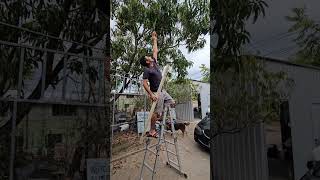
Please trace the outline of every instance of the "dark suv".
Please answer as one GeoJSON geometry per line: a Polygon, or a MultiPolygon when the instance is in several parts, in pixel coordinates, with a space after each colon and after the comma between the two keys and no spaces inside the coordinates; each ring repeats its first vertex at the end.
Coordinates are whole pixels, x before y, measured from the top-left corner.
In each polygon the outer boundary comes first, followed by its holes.
{"type": "Polygon", "coordinates": [[[208,114],[207,116],[202,119],[196,126],[194,132],[194,140],[200,144],[202,146],[209,149],[210,147],[210,118],[208,114]]]}

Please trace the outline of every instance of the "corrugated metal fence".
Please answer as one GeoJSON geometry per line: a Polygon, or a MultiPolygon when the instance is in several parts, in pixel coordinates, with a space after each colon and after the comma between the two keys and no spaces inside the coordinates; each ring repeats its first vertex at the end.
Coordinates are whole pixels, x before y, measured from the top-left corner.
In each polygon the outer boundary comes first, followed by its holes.
{"type": "Polygon", "coordinates": [[[255,126],[244,129],[239,133],[233,134],[224,134],[219,136],[215,138],[214,147],[215,147],[213,160],[214,166],[214,180],[268,180],[268,166],[265,145],[264,125],[260,124],[255,126]]]}
{"type": "Polygon", "coordinates": [[[175,109],[176,111],[177,121],[193,121],[194,117],[193,106],[191,101],[188,101],[188,102],[177,104],[175,109]]]}

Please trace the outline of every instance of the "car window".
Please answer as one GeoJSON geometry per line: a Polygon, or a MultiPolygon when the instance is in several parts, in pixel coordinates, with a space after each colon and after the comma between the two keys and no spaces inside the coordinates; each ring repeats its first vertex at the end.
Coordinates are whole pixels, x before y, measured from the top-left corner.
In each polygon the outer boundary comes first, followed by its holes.
{"type": "Polygon", "coordinates": [[[204,129],[210,129],[210,118],[207,118],[204,124],[203,123],[204,129]]]}
{"type": "Polygon", "coordinates": [[[210,119],[207,115],[203,120],[200,121],[198,125],[205,129],[210,129],[210,119]]]}

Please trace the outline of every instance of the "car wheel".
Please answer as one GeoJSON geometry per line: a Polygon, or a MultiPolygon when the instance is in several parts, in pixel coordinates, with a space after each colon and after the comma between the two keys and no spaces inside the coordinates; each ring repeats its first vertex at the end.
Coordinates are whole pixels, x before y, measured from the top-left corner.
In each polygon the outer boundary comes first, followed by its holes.
{"type": "Polygon", "coordinates": [[[198,143],[198,140],[196,136],[194,136],[194,140],[198,143]]]}

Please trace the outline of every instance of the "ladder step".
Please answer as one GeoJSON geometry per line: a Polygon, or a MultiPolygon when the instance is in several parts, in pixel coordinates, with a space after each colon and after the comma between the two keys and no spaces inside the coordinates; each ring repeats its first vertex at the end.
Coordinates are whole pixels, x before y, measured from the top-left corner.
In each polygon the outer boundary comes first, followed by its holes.
{"type": "Polygon", "coordinates": [[[173,142],[166,140],[164,141],[170,144],[175,145],[173,142]]]}
{"type": "Polygon", "coordinates": [[[169,150],[166,150],[171,154],[172,154],[176,156],[177,154],[169,150]]]}
{"type": "Polygon", "coordinates": [[[148,167],[146,168],[149,169],[152,173],[154,171],[153,168],[151,168],[148,164],[144,163],[144,166],[148,167]]]}
{"type": "Polygon", "coordinates": [[[147,148],[147,150],[156,155],[157,155],[157,153],[149,148],[147,148]]]}
{"type": "Polygon", "coordinates": [[[169,159],[169,163],[171,163],[178,167],[179,167],[178,163],[175,162],[169,159]]]}

